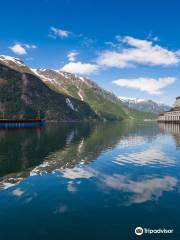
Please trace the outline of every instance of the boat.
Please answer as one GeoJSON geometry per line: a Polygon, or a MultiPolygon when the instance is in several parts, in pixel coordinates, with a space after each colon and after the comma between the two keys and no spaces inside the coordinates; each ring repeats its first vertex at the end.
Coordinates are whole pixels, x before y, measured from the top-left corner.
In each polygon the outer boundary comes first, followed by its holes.
{"type": "Polygon", "coordinates": [[[35,127],[42,127],[44,125],[45,121],[46,120],[38,118],[36,119],[0,119],[0,128],[26,128],[30,127],[28,128],[35,127]]]}

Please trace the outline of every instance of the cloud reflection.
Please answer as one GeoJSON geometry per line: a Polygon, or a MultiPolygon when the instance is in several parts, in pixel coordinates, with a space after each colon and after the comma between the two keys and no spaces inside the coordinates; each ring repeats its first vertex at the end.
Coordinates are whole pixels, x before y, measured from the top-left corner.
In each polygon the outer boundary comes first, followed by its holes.
{"type": "Polygon", "coordinates": [[[115,174],[112,176],[104,176],[101,183],[106,187],[112,189],[121,191],[125,193],[129,193],[128,199],[126,203],[126,205],[130,205],[136,203],[142,203],[148,201],[157,199],[162,196],[164,191],[165,192],[172,191],[176,186],[178,182],[178,180],[174,177],[169,176],[159,177],[145,176],[146,178],[139,180],[133,180],[128,176],[127,176],[115,174]]]}
{"type": "Polygon", "coordinates": [[[87,178],[87,179],[92,177],[94,176],[93,172],[89,171],[88,169],[79,167],[74,167],[76,168],[68,169],[68,168],[62,171],[63,178],[64,177],[70,179],[76,179],[85,178],[83,179],[87,178]]]}
{"type": "Polygon", "coordinates": [[[13,195],[17,197],[21,197],[24,193],[24,191],[19,188],[15,189],[13,192],[12,190],[12,195],[13,195]]]}
{"type": "Polygon", "coordinates": [[[74,182],[73,181],[69,181],[67,187],[67,189],[68,191],[73,193],[78,191],[78,188],[76,187],[74,182]]]}
{"type": "Polygon", "coordinates": [[[134,136],[127,136],[121,137],[123,138],[119,140],[118,144],[118,148],[124,148],[138,146],[145,144],[147,142],[147,138],[143,137],[145,136],[140,136],[136,135],[134,136]]]}
{"type": "Polygon", "coordinates": [[[176,164],[176,159],[171,156],[172,157],[168,157],[166,153],[157,148],[150,148],[143,151],[136,152],[132,153],[126,153],[118,155],[113,161],[115,163],[122,165],[129,163],[132,163],[136,165],[148,165],[159,164],[167,166],[171,166],[176,164]]]}
{"type": "Polygon", "coordinates": [[[68,211],[68,206],[65,204],[63,204],[57,208],[54,212],[55,214],[59,214],[64,213],[68,211]]]}
{"type": "MultiPolygon", "coordinates": [[[[99,187],[104,191],[109,190],[115,190],[127,195],[127,201],[121,204],[128,205],[135,204],[159,199],[163,194],[165,192],[173,191],[178,183],[177,178],[170,176],[160,176],[144,175],[140,175],[141,178],[135,179],[133,175],[111,174],[113,175],[103,173],[100,171],[96,171],[89,167],[85,169],[81,168],[71,169],[72,170],[67,169],[63,175],[66,178],[75,180],[76,179],[83,178],[87,179],[93,177],[95,178],[95,184],[99,187]]],[[[74,183],[70,180],[70,186],[74,183]]]]}

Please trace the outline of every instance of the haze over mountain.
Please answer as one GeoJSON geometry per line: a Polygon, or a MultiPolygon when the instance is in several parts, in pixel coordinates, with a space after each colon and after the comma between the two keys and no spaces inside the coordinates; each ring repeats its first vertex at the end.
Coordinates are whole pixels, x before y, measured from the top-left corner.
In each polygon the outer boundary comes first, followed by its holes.
{"type": "Polygon", "coordinates": [[[98,120],[116,120],[144,118],[150,118],[155,117],[151,114],[132,110],[128,108],[112,93],[101,88],[94,82],[88,79],[78,76],[74,74],[65,72],[48,69],[30,69],[20,59],[2,55],[0,58],[0,86],[1,84],[0,93],[0,115],[4,114],[6,118],[32,118],[37,117],[38,112],[40,112],[41,117],[48,120],[61,121],[98,120]]]}

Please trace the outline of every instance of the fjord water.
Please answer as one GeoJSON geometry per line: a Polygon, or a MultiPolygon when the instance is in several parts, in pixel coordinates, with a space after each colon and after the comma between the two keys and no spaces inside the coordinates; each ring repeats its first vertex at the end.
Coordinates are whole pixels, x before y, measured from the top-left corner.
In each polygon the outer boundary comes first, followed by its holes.
{"type": "Polygon", "coordinates": [[[180,232],[180,147],[180,125],[149,123],[128,123],[74,124],[47,124],[44,128],[32,129],[20,129],[0,130],[0,239],[34,240],[39,239],[47,240],[98,239],[162,239],[178,239],[180,232]],[[159,228],[174,229],[174,233],[165,236],[163,234],[136,236],[133,230],[138,226],[149,228],[159,228]]]}

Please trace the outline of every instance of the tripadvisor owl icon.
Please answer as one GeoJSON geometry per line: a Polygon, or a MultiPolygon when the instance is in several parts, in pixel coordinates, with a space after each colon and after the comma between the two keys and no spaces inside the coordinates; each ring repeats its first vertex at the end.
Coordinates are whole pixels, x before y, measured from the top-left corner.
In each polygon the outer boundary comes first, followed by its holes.
{"type": "Polygon", "coordinates": [[[140,236],[141,235],[143,234],[143,228],[141,227],[136,227],[135,230],[135,234],[140,236]]]}

